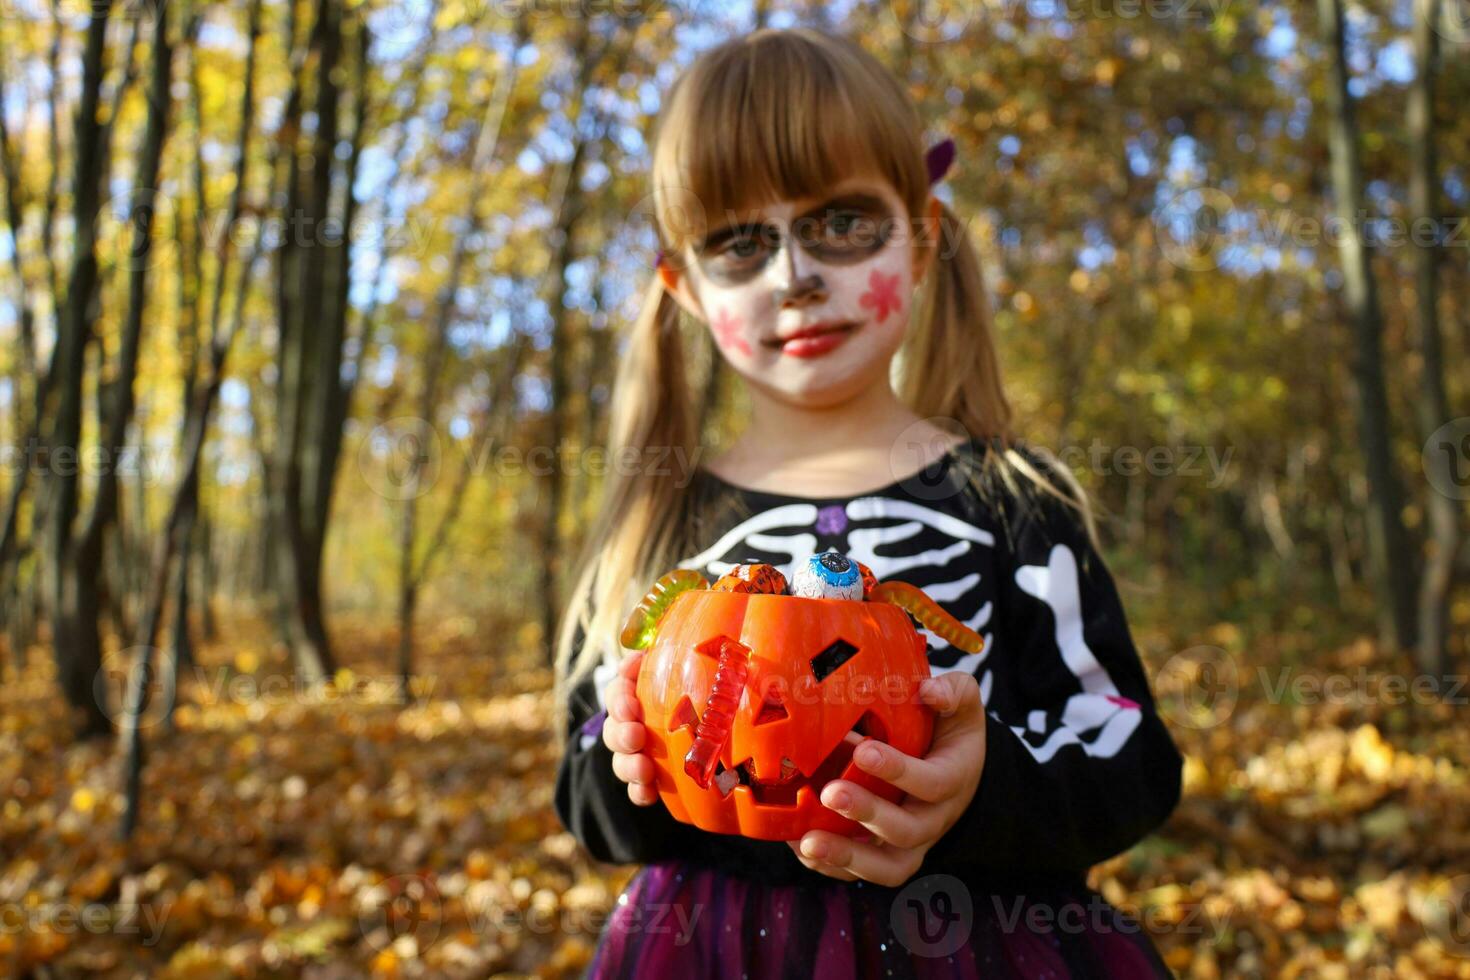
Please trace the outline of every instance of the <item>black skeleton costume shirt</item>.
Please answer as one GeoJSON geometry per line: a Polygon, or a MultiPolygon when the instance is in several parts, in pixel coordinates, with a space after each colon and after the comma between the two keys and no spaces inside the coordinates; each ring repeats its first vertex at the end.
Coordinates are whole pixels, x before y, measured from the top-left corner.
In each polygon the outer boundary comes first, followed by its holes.
{"type": "MultiPolygon", "coordinates": [[[[986,641],[981,653],[965,654],[922,627],[932,672],[965,671],[977,678],[987,717],[986,759],[976,794],[962,817],[929,851],[920,872],[954,874],[973,887],[1080,881],[1089,866],[1125,850],[1163,823],[1180,796],[1182,759],[1158,714],[1112,578],[1087,536],[1076,510],[1018,476],[1011,487],[979,463],[992,448],[980,439],[961,444],[923,471],[872,492],[845,498],[798,497],[737,487],[700,468],[688,490],[699,506],[697,549],[677,566],[698,569],[712,582],[738,563],[770,562],[788,576],[807,555],[833,549],[869,566],[879,581],[899,579],[917,586],[986,641]]],[[[674,820],[662,803],[635,806],[611,768],[612,753],[601,740],[605,685],[617,675],[617,663],[608,660],[571,691],[570,720],[556,785],[555,806],[564,825],[599,860],[625,864],[684,858],[775,884],[828,879],[804,867],[786,844],[709,833],[674,820]]],[[[1023,456],[1044,473],[1048,467],[1039,455],[1022,447],[1023,456]]]]}

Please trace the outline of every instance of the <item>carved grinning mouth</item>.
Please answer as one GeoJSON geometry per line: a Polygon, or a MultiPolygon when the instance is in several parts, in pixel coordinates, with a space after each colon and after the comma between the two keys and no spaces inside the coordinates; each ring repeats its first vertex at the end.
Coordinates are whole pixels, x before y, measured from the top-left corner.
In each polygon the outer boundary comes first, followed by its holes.
{"type": "Polygon", "coordinates": [[[799,791],[805,785],[817,796],[828,782],[840,777],[847,767],[855,747],[867,737],[887,743],[886,725],[872,712],[866,712],[853,726],[822,762],[810,774],[801,770],[788,758],[782,758],[782,773],[769,778],[757,770],[754,758],[749,757],[737,764],[734,770],[726,770],[722,763],[717,764],[713,784],[723,796],[728,797],[737,784],[749,787],[753,800],[762,805],[795,807],[799,791]]]}

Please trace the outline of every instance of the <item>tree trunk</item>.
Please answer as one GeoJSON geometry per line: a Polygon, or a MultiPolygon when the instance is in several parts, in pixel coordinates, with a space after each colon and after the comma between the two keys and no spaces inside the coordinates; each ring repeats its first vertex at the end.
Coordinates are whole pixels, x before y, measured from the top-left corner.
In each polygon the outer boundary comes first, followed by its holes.
{"type": "MultiPolygon", "coordinates": [[[[1415,401],[1422,438],[1426,439],[1449,420],[1450,412],[1445,383],[1441,331],[1438,310],[1438,266],[1440,258],[1436,152],[1437,127],[1432,113],[1438,56],[1438,38],[1435,28],[1441,8],[1439,0],[1415,0],[1413,32],[1418,72],[1409,92],[1408,119],[1411,159],[1409,187],[1411,227],[1434,226],[1434,241],[1427,241],[1421,233],[1411,236],[1415,244],[1417,311],[1422,372],[1415,401]]],[[[1442,677],[1449,672],[1448,639],[1449,601],[1460,534],[1460,508],[1457,500],[1447,495],[1449,456],[1431,450],[1425,465],[1440,469],[1439,480],[1431,472],[1426,505],[1429,530],[1427,565],[1420,584],[1416,660],[1420,671],[1442,677]]]]}
{"type": "MultiPolygon", "coordinates": [[[[449,346],[449,333],[456,315],[456,301],[472,242],[483,224],[479,205],[486,192],[507,109],[517,75],[515,55],[526,39],[524,17],[505,64],[498,77],[494,92],[476,126],[472,153],[468,161],[471,178],[465,202],[464,227],[456,239],[446,279],[439,291],[420,393],[418,420],[423,427],[433,434],[440,377],[449,346]]],[[[419,499],[425,491],[422,482],[425,453],[417,450],[408,460],[407,481],[401,489],[399,597],[399,672],[404,700],[412,698],[413,624],[417,600],[431,554],[416,566],[419,499]]],[[[441,523],[440,532],[448,532],[448,523],[441,523]]],[[[444,521],[451,521],[454,511],[448,512],[444,521]]]]}
{"type": "Polygon", "coordinates": [[[1380,643],[1386,647],[1410,648],[1414,641],[1414,579],[1408,539],[1401,517],[1403,499],[1392,456],[1390,416],[1382,360],[1382,317],[1371,267],[1369,249],[1362,237],[1362,178],[1354,106],[1349,93],[1341,0],[1318,0],[1320,26],[1328,52],[1326,95],[1333,194],[1339,225],[1339,246],[1346,302],[1352,322],[1355,348],[1353,371],[1357,388],[1354,399],[1369,494],[1367,517],[1369,566],[1376,593],[1380,643]]]}
{"type": "Polygon", "coordinates": [[[92,4],[84,49],[82,82],[75,127],[73,195],[74,245],[63,305],[59,311],[54,352],[55,400],[46,447],[53,464],[47,468],[47,601],[59,684],[70,708],[79,716],[78,734],[84,737],[108,734],[112,730],[105,689],[95,682],[101,670],[101,651],[96,629],[95,574],[78,579],[75,573],[73,527],[79,506],[79,472],[76,464],[82,425],[86,349],[91,340],[92,305],[98,277],[96,251],[96,219],[100,201],[102,131],[98,118],[107,25],[111,10],[110,0],[92,4]]]}
{"type": "MultiPolygon", "coordinates": [[[[344,209],[331,236],[332,164],[338,139],[339,84],[336,77],[343,39],[340,0],[319,0],[309,48],[316,60],[310,74],[316,85],[315,132],[306,153],[292,143],[289,147],[287,212],[297,230],[278,252],[277,281],[278,350],[277,433],[269,470],[272,476],[272,532],[279,610],[297,673],[310,684],[324,679],[336,670],[322,609],[321,562],[346,408],[346,389],[341,380],[351,237],[356,200],[353,189],[365,122],[359,106],[351,152],[342,177],[346,189],[344,209]]],[[[359,77],[366,72],[366,25],[358,20],[359,77]]]]}
{"type": "Polygon", "coordinates": [[[567,485],[562,458],[562,444],[566,431],[574,422],[569,416],[570,371],[574,344],[570,313],[565,306],[566,272],[575,255],[575,234],[583,212],[580,175],[588,142],[580,112],[596,58],[587,57],[590,32],[584,21],[573,43],[571,53],[573,62],[581,66],[576,91],[576,110],[572,114],[576,142],[567,175],[563,197],[552,235],[553,251],[548,271],[548,314],[552,324],[550,352],[550,398],[547,439],[553,457],[543,480],[544,505],[540,547],[541,558],[540,579],[543,648],[547,664],[554,660],[554,639],[561,608],[559,582],[562,566],[559,518],[567,485]]]}

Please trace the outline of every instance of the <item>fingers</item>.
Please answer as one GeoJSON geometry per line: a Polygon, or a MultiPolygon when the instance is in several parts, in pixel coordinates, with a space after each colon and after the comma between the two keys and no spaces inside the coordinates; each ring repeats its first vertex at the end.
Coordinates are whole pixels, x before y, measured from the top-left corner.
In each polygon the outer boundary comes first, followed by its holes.
{"type": "Polygon", "coordinates": [[[803,852],[801,847],[802,841],[786,841],[802,865],[812,870],[838,880],[849,881],[857,881],[857,876],[848,871],[808,857],[803,852]]]}
{"type": "Polygon", "coordinates": [[[637,806],[648,806],[658,801],[659,797],[656,789],[652,784],[644,783],[629,783],[628,788],[628,794],[631,801],[637,806]]]}
{"type": "Polygon", "coordinates": [[[624,722],[641,722],[643,718],[641,704],[637,699],[635,682],[625,678],[619,677],[610,682],[604,692],[609,718],[624,722]]]}
{"type": "Polygon", "coordinates": [[[652,760],[644,753],[629,754],[621,753],[614,753],[612,767],[615,774],[619,779],[627,783],[646,783],[651,784],[656,782],[656,772],[652,760]]]}
{"type": "Polygon", "coordinates": [[[888,801],[857,784],[846,780],[834,780],[822,789],[821,801],[824,805],[862,825],[880,840],[896,847],[906,849],[930,842],[939,836],[939,818],[928,804],[912,801],[903,807],[888,801]]]}
{"type": "Polygon", "coordinates": [[[926,679],[919,687],[919,699],[934,706],[939,714],[932,745],[924,758],[910,756],[888,745],[868,739],[854,751],[854,762],[863,770],[881,778],[918,800],[931,803],[939,802],[960,791],[966,783],[967,773],[984,758],[984,713],[978,686],[973,676],[956,671],[926,679]]]}
{"type": "Polygon", "coordinates": [[[612,767],[615,775],[627,785],[628,796],[635,805],[648,806],[658,801],[655,770],[652,760],[642,752],[646,739],[642,709],[636,695],[636,683],[645,651],[636,651],[626,656],[620,664],[618,676],[610,682],[604,692],[608,715],[603,725],[602,739],[613,754],[612,767]]]}
{"type": "Polygon", "coordinates": [[[644,745],[646,733],[642,722],[618,721],[609,716],[603,723],[602,738],[606,746],[615,753],[636,753],[641,751],[644,745]]]}
{"type": "Polygon", "coordinates": [[[656,774],[652,759],[640,751],[645,737],[645,730],[640,722],[616,722],[610,718],[604,723],[603,740],[613,752],[612,768],[616,777],[628,784],[627,791],[631,801],[640,806],[647,806],[657,802],[656,774]]]}
{"type": "Polygon", "coordinates": [[[859,768],[880,778],[921,801],[934,802],[944,799],[959,788],[959,778],[953,767],[942,760],[922,759],[908,755],[886,744],[868,739],[855,750],[853,758],[859,768]]]}
{"type": "Polygon", "coordinates": [[[857,841],[824,831],[814,830],[807,833],[801,840],[798,853],[804,864],[833,877],[849,874],[884,886],[897,886],[908,880],[919,869],[924,853],[921,849],[902,848],[857,841]]]}
{"type": "Polygon", "coordinates": [[[633,652],[625,657],[619,666],[619,677],[636,683],[641,664],[646,651],[639,650],[633,652]]]}
{"type": "Polygon", "coordinates": [[[926,757],[920,758],[908,755],[884,743],[868,740],[854,752],[854,760],[859,768],[880,778],[905,792],[910,798],[904,806],[911,809],[912,800],[935,804],[943,802],[965,791],[968,784],[979,772],[985,758],[984,727],[967,733],[965,738],[947,738],[941,743],[938,739],[926,757]]]}
{"type": "Polygon", "coordinates": [[[920,701],[934,707],[941,721],[959,717],[963,720],[968,720],[969,716],[983,710],[978,684],[973,675],[958,671],[952,671],[924,679],[918,687],[920,701]]]}

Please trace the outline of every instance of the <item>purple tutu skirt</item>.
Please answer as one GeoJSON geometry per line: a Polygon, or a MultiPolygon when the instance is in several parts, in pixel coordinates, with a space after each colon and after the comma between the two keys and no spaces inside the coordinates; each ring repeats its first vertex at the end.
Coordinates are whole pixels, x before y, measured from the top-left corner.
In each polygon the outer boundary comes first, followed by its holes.
{"type": "Polygon", "coordinates": [[[587,974],[590,979],[683,977],[740,980],[772,978],[973,978],[1172,977],[1143,929],[1086,887],[1030,889],[1023,895],[977,894],[947,874],[915,879],[901,889],[823,879],[813,884],[771,885],[679,860],[645,866],[630,882],[609,919],[587,974]]]}

